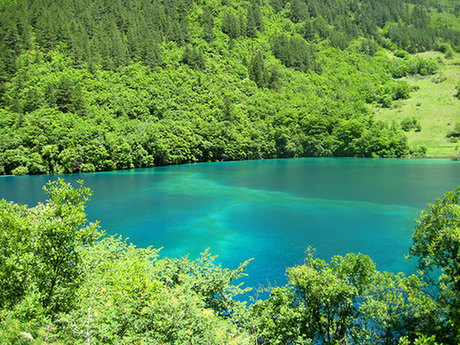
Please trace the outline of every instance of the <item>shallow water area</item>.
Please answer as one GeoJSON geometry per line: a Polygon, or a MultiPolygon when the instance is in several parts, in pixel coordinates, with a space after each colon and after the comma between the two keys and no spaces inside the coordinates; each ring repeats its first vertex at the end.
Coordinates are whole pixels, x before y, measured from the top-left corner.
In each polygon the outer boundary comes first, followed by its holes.
{"type": "MultiPolygon", "coordinates": [[[[414,263],[404,259],[411,244],[411,237],[418,211],[444,193],[460,184],[460,162],[444,160],[370,159],[331,158],[317,159],[305,158],[213,163],[205,163],[86,174],[60,175],[68,181],[82,180],[95,192],[86,209],[90,220],[100,220],[102,228],[109,234],[120,234],[139,246],[163,247],[162,256],[176,257],[188,254],[194,258],[208,247],[224,266],[232,268],[249,258],[255,258],[247,267],[246,286],[256,286],[267,282],[284,284],[286,280],[284,274],[286,267],[303,263],[306,248],[310,246],[316,249],[316,256],[327,259],[336,254],[344,255],[349,252],[358,252],[372,256],[379,270],[414,272],[414,263]]],[[[54,175],[7,177],[0,178],[0,198],[33,205],[46,198],[41,186],[60,176],[54,175]]]]}

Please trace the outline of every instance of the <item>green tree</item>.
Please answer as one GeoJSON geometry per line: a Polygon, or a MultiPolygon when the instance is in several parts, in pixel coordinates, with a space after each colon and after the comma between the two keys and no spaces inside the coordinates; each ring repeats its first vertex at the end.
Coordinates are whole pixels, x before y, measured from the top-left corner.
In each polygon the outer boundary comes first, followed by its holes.
{"type": "Polygon", "coordinates": [[[201,16],[201,18],[203,22],[203,37],[208,43],[213,41],[215,39],[214,28],[214,22],[213,18],[212,11],[209,7],[205,7],[201,16]]]}
{"type": "Polygon", "coordinates": [[[460,203],[460,186],[454,190],[447,192],[442,198],[438,199],[419,214],[419,218],[413,236],[413,245],[410,250],[410,254],[418,259],[418,267],[422,273],[422,277],[435,292],[438,303],[440,320],[444,327],[439,336],[447,342],[454,343],[460,341],[460,203]]]}
{"type": "Polygon", "coordinates": [[[265,67],[263,57],[261,52],[260,51],[254,55],[250,63],[249,70],[249,75],[252,81],[253,80],[258,86],[258,87],[262,88],[267,86],[268,78],[269,78],[268,73],[265,67]]]}
{"type": "Polygon", "coordinates": [[[280,91],[282,85],[281,82],[281,75],[279,70],[277,66],[275,65],[273,65],[270,70],[269,79],[268,83],[271,90],[280,91]]]}
{"type": "Polygon", "coordinates": [[[262,16],[259,5],[258,5],[257,1],[251,1],[251,5],[248,8],[246,18],[246,33],[248,37],[255,37],[257,33],[257,31],[263,31],[264,29],[264,25],[262,16]]]}
{"type": "Polygon", "coordinates": [[[377,51],[378,51],[378,46],[376,42],[374,40],[370,39],[365,39],[361,41],[361,51],[366,54],[372,56],[374,56],[377,51]]]}
{"type": "Polygon", "coordinates": [[[315,35],[314,29],[311,20],[306,20],[303,25],[303,35],[304,39],[308,41],[312,41],[314,39],[315,35]]]}
{"type": "Polygon", "coordinates": [[[229,36],[230,38],[235,39],[240,35],[241,31],[240,24],[238,19],[233,13],[229,12],[227,12],[226,14],[225,12],[222,22],[222,32],[223,32],[229,36]]]}
{"type": "Polygon", "coordinates": [[[75,189],[69,184],[61,180],[51,182],[44,188],[50,199],[45,203],[31,209],[1,200],[0,221],[3,230],[0,235],[1,248],[0,253],[0,309],[9,308],[13,309],[22,303],[28,306],[28,311],[23,317],[27,318],[39,306],[45,314],[66,310],[70,308],[80,281],[81,258],[77,248],[81,245],[91,243],[99,236],[97,223],[88,223],[85,214],[85,205],[91,194],[89,189],[82,187],[75,189]]]}
{"type": "Polygon", "coordinates": [[[0,310],[0,343],[19,344],[89,343],[94,344],[135,343],[146,341],[153,344],[246,344],[251,342],[249,334],[241,327],[246,305],[233,297],[246,291],[232,282],[244,275],[245,262],[233,271],[214,264],[215,258],[206,251],[197,260],[181,259],[158,259],[158,249],[149,248],[137,248],[118,238],[108,237],[95,242],[100,235],[97,223],[87,223],[84,208],[92,192],[80,185],[77,189],[60,179],[49,183],[45,188],[50,198],[46,203],[33,208],[0,200],[0,310]]]}
{"type": "Polygon", "coordinates": [[[424,284],[416,275],[406,276],[402,274],[383,273],[376,271],[374,262],[367,256],[360,254],[350,254],[333,257],[329,264],[320,259],[315,259],[310,252],[305,264],[287,269],[289,282],[286,286],[271,289],[269,299],[256,301],[250,310],[253,316],[253,322],[250,326],[259,340],[271,344],[307,344],[311,343],[332,344],[343,343],[360,344],[396,344],[401,339],[414,340],[422,335],[432,335],[436,330],[435,304],[432,298],[423,292],[424,284]]]}
{"type": "Polygon", "coordinates": [[[290,8],[289,17],[294,23],[305,21],[303,20],[308,20],[310,15],[309,14],[308,8],[306,4],[303,0],[293,0],[291,1],[290,2],[290,8]]]}
{"type": "Polygon", "coordinates": [[[253,310],[259,318],[260,323],[255,326],[262,338],[272,339],[274,344],[293,343],[307,344],[311,341],[327,344],[335,344],[349,336],[359,312],[359,302],[367,286],[371,283],[375,273],[375,265],[368,256],[349,254],[344,257],[337,256],[333,258],[330,265],[322,260],[313,258],[313,254],[309,252],[305,265],[289,268],[286,272],[290,283],[284,288],[273,289],[269,299],[255,304],[253,310]]]}
{"type": "Polygon", "coordinates": [[[187,45],[183,54],[181,62],[186,64],[190,66],[191,68],[196,69],[204,69],[205,67],[205,58],[203,54],[199,48],[195,47],[190,48],[189,45],[187,45]]]}
{"type": "MultiPolygon", "coordinates": [[[[61,339],[76,340],[98,344],[119,343],[184,344],[245,344],[250,341],[248,334],[229,319],[229,315],[220,317],[218,312],[210,308],[209,302],[225,297],[220,294],[229,289],[238,289],[228,283],[242,272],[227,270],[213,264],[210,255],[204,255],[196,261],[186,259],[158,259],[159,250],[151,248],[138,248],[118,238],[107,237],[91,246],[82,247],[82,256],[85,263],[82,273],[83,281],[78,293],[78,302],[74,309],[63,315],[60,321],[61,339]]],[[[239,303],[226,298],[226,306],[239,303]]]]}

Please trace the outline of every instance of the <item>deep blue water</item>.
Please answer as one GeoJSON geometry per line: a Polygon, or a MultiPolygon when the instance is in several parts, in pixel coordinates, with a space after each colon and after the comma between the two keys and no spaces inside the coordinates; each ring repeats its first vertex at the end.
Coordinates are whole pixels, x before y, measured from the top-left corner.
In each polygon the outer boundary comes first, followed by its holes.
{"type": "MultiPolygon", "coordinates": [[[[109,234],[120,234],[139,246],[165,247],[161,252],[163,256],[176,257],[189,253],[193,258],[209,247],[212,253],[219,255],[218,261],[227,267],[233,268],[248,258],[254,258],[247,268],[246,286],[256,286],[267,282],[285,284],[285,268],[302,263],[307,246],[316,247],[316,255],[327,260],[333,255],[360,252],[371,256],[379,270],[412,272],[415,264],[404,259],[411,244],[411,236],[418,211],[444,193],[460,184],[460,163],[446,160],[326,159],[297,159],[209,163],[73,175],[60,175],[67,181],[85,180],[85,185],[93,190],[94,194],[87,209],[90,220],[100,220],[102,228],[109,234]]],[[[59,177],[55,175],[0,177],[0,198],[33,205],[46,199],[42,187],[47,181],[59,177]]]]}

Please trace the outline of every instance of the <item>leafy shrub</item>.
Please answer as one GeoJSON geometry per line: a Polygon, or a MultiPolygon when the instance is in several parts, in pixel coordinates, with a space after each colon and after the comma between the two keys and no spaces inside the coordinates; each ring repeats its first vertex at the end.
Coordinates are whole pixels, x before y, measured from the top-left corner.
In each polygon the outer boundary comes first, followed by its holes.
{"type": "Polygon", "coordinates": [[[432,82],[436,84],[438,84],[443,82],[448,79],[447,78],[444,74],[440,73],[440,74],[432,78],[431,81],[432,82]]]}
{"type": "Polygon", "coordinates": [[[452,137],[456,138],[460,138],[460,121],[457,121],[455,125],[453,130],[447,134],[447,137],[452,138],[452,137]]]}
{"type": "Polygon", "coordinates": [[[421,126],[419,120],[414,116],[408,116],[402,120],[400,124],[403,131],[408,132],[414,129],[416,132],[421,131],[421,126]]]}
{"type": "Polygon", "coordinates": [[[410,156],[418,158],[425,157],[427,152],[427,148],[425,146],[421,145],[420,146],[416,146],[416,147],[411,149],[410,152],[410,156]]]}
{"type": "Polygon", "coordinates": [[[392,96],[393,100],[404,99],[408,99],[410,96],[411,87],[410,84],[405,81],[399,81],[399,82],[395,84],[393,88],[393,92],[392,96]]]}
{"type": "Polygon", "coordinates": [[[24,166],[20,166],[12,170],[12,175],[25,175],[29,173],[29,171],[27,167],[24,166]]]}
{"type": "Polygon", "coordinates": [[[401,49],[398,49],[394,51],[394,54],[396,57],[403,58],[409,55],[407,52],[401,49]]]}

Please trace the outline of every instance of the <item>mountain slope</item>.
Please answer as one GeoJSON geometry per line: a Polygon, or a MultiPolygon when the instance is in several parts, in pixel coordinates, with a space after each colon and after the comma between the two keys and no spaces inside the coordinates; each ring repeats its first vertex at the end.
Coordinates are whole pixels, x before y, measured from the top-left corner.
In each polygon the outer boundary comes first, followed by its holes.
{"type": "MultiPolygon", "coordinates": [[[[409,97],[411,85],[394,79],[417,74],[431,75],[439,68],[436,61],[416,57],[392,58],[387,56],[386,50],[406,49],[411,52],[433,49],[451,50],[459,44],[458,31],[452,26],[441,27],[430,20],[431,9],[422,4],[415,6],[405,1],[276,1],[196,1],[187,0],[87,1],[19,0],[1,5],[0,44],[0,174],[13,174],[94,171],[202,161],[310,156],[399,157],[422,153],[419,148],[410,149],[404,134],[399,128],[376,120],[372,113],[372,105],[388,107],[396,100],[409,97]]],[[[440,11],[453,9],[445,5],[440,11]]]]}
{"type": "Polygon", "coordinates": [[[375,108],[376,118],[390,122],[395,121],[400,123],[406,119],[414,116],[420,124],[420,130],[411,129],[406,133],[409,145],[421,145],[427,148],[426,157],[448,158],[458,156],[459,152],[458,138],[449,135],[455,131],[456,124],[460,122],[460,100],[455,95],[459,92],[456,88],[460,81],[460,58],[457,53],[452,59],[444,59],[442,54],[438,52],[419,53],[425,58],[441,59],[440,71],[433,76],[413,76],[406,79],[410,84],[416,86],[418,90],[412,94],[410,99],[398,101],[390,108],[375,108]]]}

